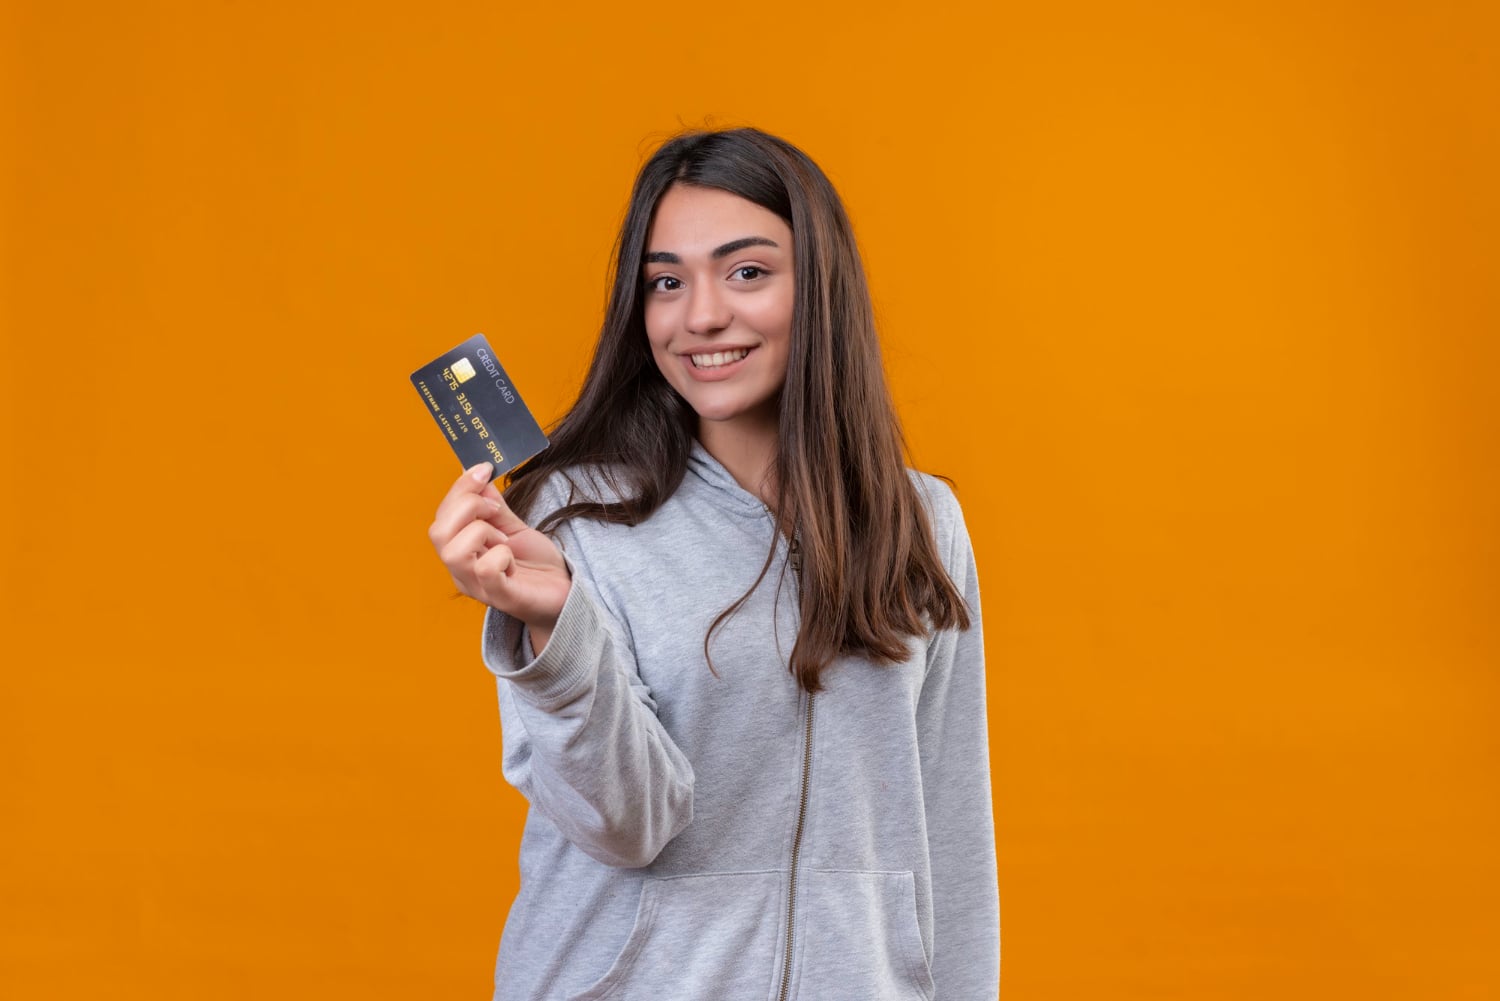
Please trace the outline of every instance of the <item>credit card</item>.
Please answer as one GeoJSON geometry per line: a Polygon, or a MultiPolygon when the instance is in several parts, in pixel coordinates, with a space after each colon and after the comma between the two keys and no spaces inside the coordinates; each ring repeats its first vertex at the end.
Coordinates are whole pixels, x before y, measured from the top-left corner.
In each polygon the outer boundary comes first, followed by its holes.
{"type": "Polygon", "coordinates": [[[487,460],[494,464],[493,478],[500,477],[547,447],[548,441],[482,334],[478,334],[413,373],[410,378],[465,469],[487,460]]]}

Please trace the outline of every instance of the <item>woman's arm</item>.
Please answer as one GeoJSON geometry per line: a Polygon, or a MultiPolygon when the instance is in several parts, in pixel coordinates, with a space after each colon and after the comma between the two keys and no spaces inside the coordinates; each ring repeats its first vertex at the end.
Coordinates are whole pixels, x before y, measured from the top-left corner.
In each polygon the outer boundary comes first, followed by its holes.
{"type": "MultiPolygon", "coordinates": [[[[627,632],[598,597],[586,559],[565,523],[555,534],[564,549],[572,586],[539,656],[534,653],[524,622],[493,607],[486,609],[482,659],[498,680],[506,779],[575,846],[602,863],[623,867],[647,866],[692,818],[694,776],[690,763],[662,726],[649,690],[639,677],[627,632]]],[[[550,483],[541,493],[530,519],[534,523],[566,500],[550,483]]]]}
{"type": "Polygon", "coordinates": [[[936,1001],[995,1001],[999,978],[999,909],[985,695],[985,667],[978,581],[971,543],[957,501],[945,487],[935,499],[937,538],[942,539],[949,524],[953,528],[946,567],[969,607],[970,629],[939,632],[929,649],[927,674],[916,711],[931,868],[934,929],[932,967],[936,1001]]]}

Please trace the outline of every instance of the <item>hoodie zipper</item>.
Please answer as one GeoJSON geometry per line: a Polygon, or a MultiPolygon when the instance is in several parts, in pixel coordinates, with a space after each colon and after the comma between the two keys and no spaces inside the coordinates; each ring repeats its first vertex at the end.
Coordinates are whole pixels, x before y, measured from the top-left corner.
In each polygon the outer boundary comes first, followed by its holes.
{"type": "Polygon", "coordinates": [[[789,989],[795,928],[795,909],[799,856],[807,808],[813,719],[813,694],[808,693],[805,710],[804,754],[802,770],[800,799],[793,844],[791,851],[788,890],[785,953],[778,1001],[786,1001],[789,989]]]}
{"type": "MultiPolygon", "coordinates": [[[[795,930],[795,908],[799,859],[808,803],[813,729],[813,693],[809,692],[805,701],[804,716],[804,742],[798,811],[790,857],[787,904],[785,951],[778,1001],[787,1001],[789,991],[795,930]]],[[[795,534],[788,546],[788,558],[797,581],[800,600],[801,554],[795,534]]]]}

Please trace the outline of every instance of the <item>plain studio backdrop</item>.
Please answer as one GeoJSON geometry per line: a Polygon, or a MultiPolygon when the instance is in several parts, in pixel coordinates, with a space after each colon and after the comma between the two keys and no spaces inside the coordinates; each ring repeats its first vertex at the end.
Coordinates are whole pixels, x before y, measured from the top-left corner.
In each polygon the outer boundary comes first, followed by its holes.
{"type": "Polygon", "coordinates": [[[1500,91],[1494,7],[1479,2],[635,5],[556,9],[505,3],[20,3],[0,12],[3,604],[0,692],[0,994],[7,998],[483,998],[510,897],[524,802],[503,783],[494,681],[479,661],[479,608],[454,592],[424,533],[458,466],[406,376],[473,333],[484,332],[540,420],[554,420],[576,392],[602,315],[609,248],[642,156],[679,126],[754,124],[805,147],[844,194],[866,256],[890,374],[916,465],[954,478],[978,552],[984,596],[1006,999],[1494,998],[1500,990],[1500,704],[1497,263],[1500,91]]]}

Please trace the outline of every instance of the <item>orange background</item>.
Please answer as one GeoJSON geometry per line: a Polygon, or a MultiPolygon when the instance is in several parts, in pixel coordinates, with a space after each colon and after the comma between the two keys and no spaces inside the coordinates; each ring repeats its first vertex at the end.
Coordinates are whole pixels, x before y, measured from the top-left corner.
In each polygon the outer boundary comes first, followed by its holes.
{"type": "Polygon", "coordinates": [[[601,5],[593,13],[504,4],[30,3],[0,13],[4,99],[3,687],[0,691],[0,991],[5,998],[483,998],[512,890],[523,801],[503,783],[494,683],[479,661],[479,609],[457,598],[424,536],[432,511],[458,469],[406,375],[475,331],[486,332],[537,415],[550,421],[575,393],[602,313],[607,254],[640,158],[679,124],[755,124],[804,146],[843,191],[868,259],[891,375],[918,465],[955,477],[978,550],[985,596],[1006,1000],[1500,997],[1500,692],[1496,233],[1500,231],[1497,36],[1493,6],[1480,3],[873,5],[601,5]]]}

